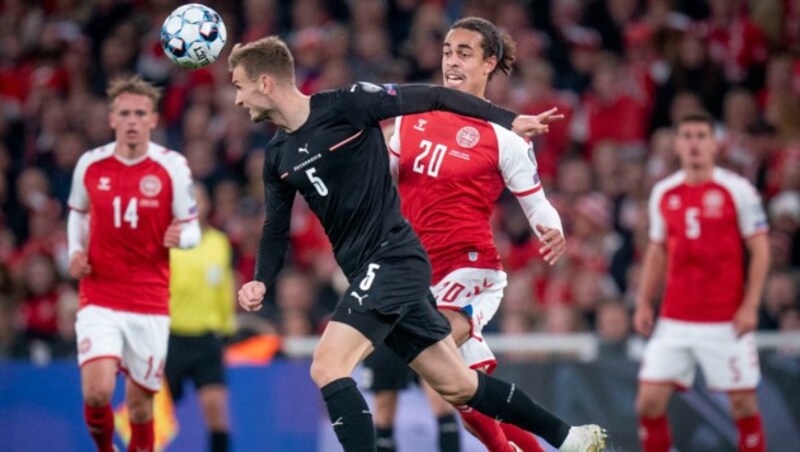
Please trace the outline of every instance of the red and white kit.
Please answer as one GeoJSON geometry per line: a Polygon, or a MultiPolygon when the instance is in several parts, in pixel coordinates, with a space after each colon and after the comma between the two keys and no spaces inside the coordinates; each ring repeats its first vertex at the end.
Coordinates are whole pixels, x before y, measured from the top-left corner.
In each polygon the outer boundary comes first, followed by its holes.
{"type": "Polygon", "coordinates": [[[711,181],[692,186],[685,182],[685,173],[681,170],[655,185],[649,202],[650,240],[665,244],[667,256],[667,272],[665,293],[661,308],[661,317],[647,346],[639,376],[641,381],[672,382],[684,388],[692,385],[697,363],[702,368],[709,387],[720,390],[753,389],[761,379],[753,333],[737,339],[732,320],[744,297],[745,283],[744,246],[742,240],[767,231],[767,220],[758,193],[745,179],[727,170],[715,167],[711,181]]]}
{"type": "Polygon", "coordinates": [[[432,287],[439,309],[460,310],[470,317],[473,337],[460,348],[467,364],[474,368],[481,367],[493,368],[496,364],[494,356],[482,338],[481,331],[497,311],[507,281],[494,242],[489,220],[497,199],[506,186],[517,197],[532,228],[537,224],[562,230],[560,218],[545,196],[539,179],[532,144],[510,131],[492,123],[447,112],[436,111],[396,118],[395,132],[390,140],[392,171],[397,173],[403,215],[408,219],[419,236],[431,260],[433,271],[432,287]]]}
{"type": "Polygon", "coordinates": [[[80,364],[102,357],[115,357],[136,383],[148,389],[158,390],[160,383],[159,372],[166,356],[169,319],[169,249],[163,245],[166,229],[175,221],[182,223],[181,247],[190,247],[199,240],[199,229],[190,171],[183,156],[150,142],[147,153],[139,159],[129,161],[114,155],[115,142],[88,152],[81,157],[75,169],[69,203],[71,209],[69,227],[70,254],[79,250],[86,252],[91,272],[80,280],[80,310],[78,314],[77,329],[80,364]]]}

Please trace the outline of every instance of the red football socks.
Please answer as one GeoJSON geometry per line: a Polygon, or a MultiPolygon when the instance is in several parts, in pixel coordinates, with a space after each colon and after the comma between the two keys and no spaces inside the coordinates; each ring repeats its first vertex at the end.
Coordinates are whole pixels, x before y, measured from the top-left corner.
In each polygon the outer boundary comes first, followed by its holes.
{"type": "Polygon", "coordinates": [[[459,413],[464,423],[468,425],[476,436],[486,447],[489,452],[515,452],[508,442],[508,440],[496,420],[481,413],[467,406],[463,406],[459,408],[459,413]]]}
{"type": "Polygon", "coordinates": [[[525,452],[544,452],[544,450],[539,443],[535,435],[514,425],[505,423],[500,423],[500,427],[508,440],[514,443],[525,452]]]}
{"type": "Polygon", "coordinates": [[[94,407],[84,404],[84,414],[86,423],[89,431],[96,445],[99,452],[113,452],[113,444],[114,424],[113,411],[110,404],[99,407],[94,407]]]}
{"type": "Polygon", "coordinates": [[[153,452],[154,448],[155,437],[153,423],[152,419],[144,423],[138,423],[130,422],[131,432],[131,441],[128,448],[128,452],[153,452]]]}
{"type": "Polygon", "coordinates": [[[766,450],[764,433],[760,413],[756,415],[738,419],[736,423],[739,433],[739,452],[765,452],[766,450]]]}
{"type": "Polygon", "coordinates": [[[639,429],[639,435],[643,452],[668,452],[672,445],[670,429],[666,415],[653,418],[640,418],[639,429]]]}

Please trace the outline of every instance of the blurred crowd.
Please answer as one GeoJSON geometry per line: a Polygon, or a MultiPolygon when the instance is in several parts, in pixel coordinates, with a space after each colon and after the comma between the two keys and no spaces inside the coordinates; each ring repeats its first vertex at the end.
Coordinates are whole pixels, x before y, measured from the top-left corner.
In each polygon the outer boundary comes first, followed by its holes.
{"type": "MultiPolygon", "coordinates": [[[[647,235],[647,199],[654,182],[677,169],[671,125],[685,112],[704,107],[718,120],[719,164],[746,176],[761,191],[771,224],[772,267],[766,287],[759,329],[800,331],[800,2],[787,0],[250,0],[205,2],[220,12],[229,30],[226,51],[211,67],[190,71],[177,68],[160,51],[160,25],[179,2],[171,0],[0,0],[0,333],[0,355],[42,360],[75,354],[73,322],[78,305],[75,282],[67,277],[65,218],[73,168],[84,151],[113,140],[104,92],[107,81],[119,74],[136,72],[165,88],[156,140],[185,154],[194,175],[212,194],[211,224],[227,233],[235,249],[233,265],[239,283],[250,280],[263,219],[262,149],[274,130],[251,123],[245,112],[235,106],[225,59],[232,45],[277,33],[289,42],[297,62],[297,84],[308,94],[356,81],[440,83],[441,43],[452,21],[471,14],[489,19],[514,37],[519,47],[512,77],[495,76],[486,96],[496,104],[525,113],[537,113],[556,105],[567,117],[534,143],[546,193],[561,214],[567,232],[568,252],[552,269],[541,261],[533,234],[513,196],[502,196],[493,219],[495,238],[509,276],[505,299],[489,331],[562,333],[595,331],[605,343],[621,343],[631,336],[630,316],[647,235]]],[[[242,332],[276,332],[290,337],[318,333],[346,284],[319,224],[299,197],[293,214],[290,255],[285,270],[268,294],[273,302],[260,314],[239,314],[242,332]]]]}

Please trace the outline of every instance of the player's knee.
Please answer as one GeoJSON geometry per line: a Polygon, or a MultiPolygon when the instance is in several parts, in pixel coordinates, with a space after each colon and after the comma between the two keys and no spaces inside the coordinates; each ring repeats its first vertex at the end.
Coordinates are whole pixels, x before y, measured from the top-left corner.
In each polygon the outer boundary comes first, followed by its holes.
{"type": "Polygon", "coordinates": [[[153,416],[152,398],[136,397],[128,397],[126,404],[131,422],[138,423],[142,423],[150,421],[153,416]]]}
{"type": "Polygon", "coordinates": [[[97,407],[104,406],[110,403],[113,391],[113,385],[105,384],[101,382],[86,382],[84,385],[84,400],[87,405],[97,407]]]}
{"type": "Polygon", "coordinates": [[[636,401],[636,412],[639,417],[657,417],[663,415],[666,411],[667,401],[663,400],[659,397],[656,397],[650,394],[640,392],[636,401]]]}
{"type": "Polygon", "coordinates": [[[475,390],[467,384],[458,384],[457,382],[441,384],[433,387],[442,397],[445,401],[452,405],[459,406],[466,404],[474,395],[475,390]]]}
{"type": "Polygon", "coordinates": [[[348,377],[349,375],[346,371],[333,363],[325,362],[328,360],[322,359],[315,355],[310,368],[310,376],[317,386],[318,388],[322,388],[328,384],[338,379],[348,377]]]}
{"type": "Polygon", "coordinates": [[[734,393],[730,394],[731,414],[736,419],[744,418],[756,415],[758,412],[758,405],[756,395],[754,392],[746,392],[744,393],[734,393]]]}

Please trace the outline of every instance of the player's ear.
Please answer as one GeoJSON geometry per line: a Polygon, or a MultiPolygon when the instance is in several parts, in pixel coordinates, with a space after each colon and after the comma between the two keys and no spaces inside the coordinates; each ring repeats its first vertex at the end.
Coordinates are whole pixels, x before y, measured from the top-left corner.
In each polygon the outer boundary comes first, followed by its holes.
{"type": "Polygon", "coordinates": [[[159,120],[159,114],[156,110],[151,116],[151,118],[150,127],[153,128],[157,127],[159,120]]]}
{"type": "Polygon", "coordinates": [[[274,78],[268,74],[264,73],[259,76],[258,87],[262,94],[267,95],[271,92],[274,86],[275,82],[274,78]]]}
{"type": "Polygon", "coordinates": [[[499,65],[500,61],[496,55],[493,55],[489,57],[484,59],[484,75],[487,76],[493,72],[495,68],[499,65]]]}

